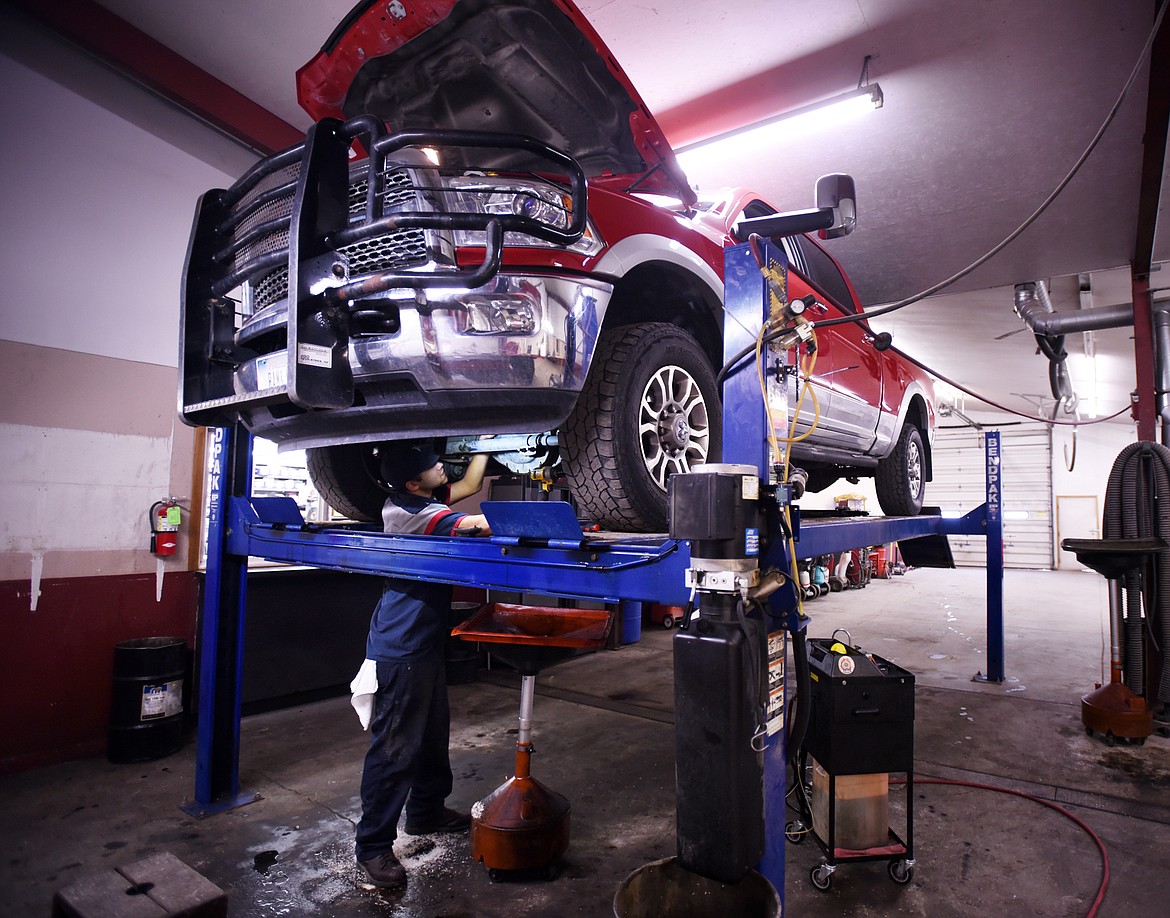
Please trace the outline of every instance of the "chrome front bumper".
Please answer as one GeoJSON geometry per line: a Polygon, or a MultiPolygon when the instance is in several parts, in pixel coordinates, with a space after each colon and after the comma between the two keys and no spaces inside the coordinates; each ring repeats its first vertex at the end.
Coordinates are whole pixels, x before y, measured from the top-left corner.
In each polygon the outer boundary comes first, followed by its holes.
{"type": "MultiPolygon", "coordinates": [[[[487,284],[474,290],[438,288],[387,291],[378,304],[382,312],[396,319],[397,331],[350,338],[348,354],[358,396],[353,407],[325,412],[290,411],[288,403],[265,403],[264,393],[284,391],[290,358],[284,348],[241,363],[234,376],[235,399],[252,432],[286,445],[300,447],[411,436],[450,436],[485,432],[516,433],[554,429],[565,419],[583,386],[613,287],[599,279],[500,273],[487,284]]],[[[271,321],[283,322],[281,303],[271,321]]]]}

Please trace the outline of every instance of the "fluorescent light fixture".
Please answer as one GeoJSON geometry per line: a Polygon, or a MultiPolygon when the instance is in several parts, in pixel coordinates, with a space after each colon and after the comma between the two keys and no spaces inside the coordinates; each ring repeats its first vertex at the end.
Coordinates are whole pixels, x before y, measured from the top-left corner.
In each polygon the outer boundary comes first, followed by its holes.
{"type": "Polygon", "coordinates": [[[836,123],[865,112],[872,111],[883,106],[884,96],[877,82],[865,86],[744,125],[680,147],[674,151],[680,156],[736,138],[743,139],[745,135],[785,122],[784,131],[788,133],[807,130],[827,124],[836,123]],[[791,123],[799,118],[799,124],[791,123]]]}

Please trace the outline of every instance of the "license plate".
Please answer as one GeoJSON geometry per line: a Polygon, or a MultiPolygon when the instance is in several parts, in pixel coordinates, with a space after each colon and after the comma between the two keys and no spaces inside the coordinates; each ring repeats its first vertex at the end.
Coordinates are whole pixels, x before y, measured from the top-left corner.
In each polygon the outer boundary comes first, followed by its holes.
{"type": "Polygon", "coordinates": [[[257,388],[261,390],[287,388],[287,355],[283,352],[259,357],[256,362],[257,388]]]}

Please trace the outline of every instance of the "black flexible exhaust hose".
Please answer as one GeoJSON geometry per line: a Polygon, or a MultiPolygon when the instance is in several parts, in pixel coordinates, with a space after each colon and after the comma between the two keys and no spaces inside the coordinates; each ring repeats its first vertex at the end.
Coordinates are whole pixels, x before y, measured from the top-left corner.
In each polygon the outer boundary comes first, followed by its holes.
{"type": "Polygon", "coordinates": [[[792,631],[792,646],[796,678],[796,712],[787,741],[787,750],[789,761],[795,764],[806,734],[811,712],[811,689],[810,668],[807,654],[806,633],[802,627],[792,631]]]}
{"type": "MultiPolygon", "coordinates": [[[[1108,480],[1104,509],[1103,538],[1160,538],[1170,542],[1170,449],[1152,441],[1139,441],[1124,448],[1115,461],[1108,480]]],[[[1161,655],[1161,671],[1156,693],[1158,702],[1170,703],[1170,558],[1163,552],[1153,556],[1153,577],[1144,596],[1147,602],[1145,626],[1149,628],[1152,643],[1161,655]]],[[[1122,664],[1126,686],[1136,693],[1145,695],[1144,645],[1142,577],[1138,569],[1124,577],[1125,611],[1122,664]]]]}

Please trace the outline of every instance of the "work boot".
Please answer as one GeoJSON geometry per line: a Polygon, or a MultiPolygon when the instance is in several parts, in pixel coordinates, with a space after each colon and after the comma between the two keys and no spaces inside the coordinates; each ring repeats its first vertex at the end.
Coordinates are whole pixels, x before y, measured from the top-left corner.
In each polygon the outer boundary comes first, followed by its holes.
{"type": "Polygon", "coordinates": [[[460,833],[468,831],[470,824],[470,816],[445,807],[432,817],[427,817],[413,821],[408,817],[404,829],[405,833],[412,836],[433,834],[460,833]]]}
{"type": "Polygon", "coordinates": [[[405,869],[391,850],[387,851],[368,860],[358,862],[358,866],[368,879],[370,883],[379,888],[390,889],[401,887],[406,884],[406,873],[405,869]]]}

